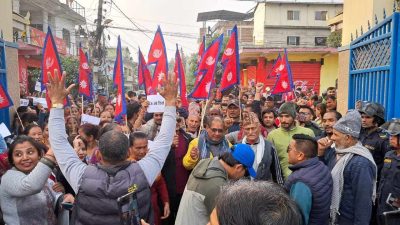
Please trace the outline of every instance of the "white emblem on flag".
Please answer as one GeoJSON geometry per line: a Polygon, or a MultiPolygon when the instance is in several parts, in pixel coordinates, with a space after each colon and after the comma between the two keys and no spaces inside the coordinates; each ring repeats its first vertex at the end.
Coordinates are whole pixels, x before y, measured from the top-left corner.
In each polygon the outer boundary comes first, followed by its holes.
{"type": "Polygon", "coordinates": [[[161,57],[162,55],[162,50],[158,49],[155,49],[153,52],[153,57],[157,59],[161,57]]]}
{"type": "Polygon", "coordinates": [[[286,81],[282,81],[281,84],[281,86],[285,89],[289,88],[288,87],[288,83],[286,81]]]}
{"type": "Polygon", "coordinates": [[[89,69],[88,62],[87,64],[86,62],[82,64],[82,68],[86,70],[89,69]]]}
{"type": "Polygon", "coordinates": [[[0,95],[0,104],[3,104],[5,100],[5,98],[4,97],[0,95]]]}
{"type": "Polygon", "coordinates": [[[232,48],[227,48],[224,52],[224,53],[226,56],[230,56],[233,55],[234,52],[232,48]]]}
{"type": "Polygon", "coordinates": [[[121,94],[118,94],[117,100],[117,104],[120,105],[121,105],[122,99],[122,98],[121,94]]]}
{"type": "Polygon", "coordinates": [[[51,68],[54,63],[54,59],[53,59],[49,57],[46,59],[46,69],[47,69],[51,68]]]}
{"type": "Polygon", "coordinates": [[[87,82],[84,80],[83,79],[80,83],[80,87],[83,87],[81,88],[86,89],[87,85],[87,82]]]}
{"type": "Polygon", "coordinates": [[[280,66],[274,71],[277,73],[283,71],[283,70],[285,67],[285,65],[284,64],[280,64],[280,66]]]}
{"type": "Polygon", "coordinates": [[[209,93],[211,86],[211,82],[208,82],[205,87],[205,91],[208,93],[209,93]]]}
{"type": "Polygon", "coordinates": [[[230,81],[232,80],[232,76],[233,78],[232,72],[229,72],[227,75],[227,80],[230,81]]]}
{"type": "Polygon", "coordinates": [[[158,81],[161,81],[165,75],[163,72],[160,72],[158,75],[158,81]]]}
{"type": "Polygon", "coordinates": [[[208,66],[212,66],[215,62],[215,59],[211,56],[209,56],[206,61],[206,63],[208,66]]]}

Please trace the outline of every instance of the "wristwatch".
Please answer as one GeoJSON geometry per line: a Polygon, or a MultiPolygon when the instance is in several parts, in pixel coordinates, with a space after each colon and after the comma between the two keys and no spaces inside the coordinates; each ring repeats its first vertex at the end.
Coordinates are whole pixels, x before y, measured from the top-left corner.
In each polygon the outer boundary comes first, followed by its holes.
{"type": "Polygon", "coordinates": [[[64,104],[60,103],[53,103],[51,107],[52,108],[57,108],[61,109],[64,108],[64,104]]]}

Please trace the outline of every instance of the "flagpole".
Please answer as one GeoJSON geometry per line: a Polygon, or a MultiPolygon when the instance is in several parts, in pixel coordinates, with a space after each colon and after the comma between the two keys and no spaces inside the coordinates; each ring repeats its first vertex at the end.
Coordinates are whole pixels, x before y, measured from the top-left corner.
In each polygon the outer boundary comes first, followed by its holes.
{"type": "Polygon", "coordinates": [[[17,116],[23,129],[24,131],[25,129],[25,128],[20,117],[18,112],[17,111],[15,106],[14,104],[13,109],[14,109],[17,116]]]}
{"type": "Polygon", "coordinates": [[[96,110],[95,99],[93,96],[92,100],[93,98],[93,107],[94,115],[96,118],[96,110]]]}
{"type": "Polygon", "coordinates": [[[242,112],[241,103],[242,93],[242,89],[240,85],[239,87],[239,112],[240,112],[239,116],[240,114],[239,119],[240,124],[242,121],[242,112]]]}
{"type": "Polygon", "coordinates": [[[81,102],[82,112],[82,116],[84,114],[84,110],[83,99],[83,95],[81,95],[81,102]]]}
{"type": "Polygon", "coordinates": [[[200,131],[204,128],[203,126],[205,114],[205,110],[206,111],[209,100],[207,98],[205,106],[203,107],[201,119],[201,123],[199,129],[199,134],[200,136],[200,131]]]}

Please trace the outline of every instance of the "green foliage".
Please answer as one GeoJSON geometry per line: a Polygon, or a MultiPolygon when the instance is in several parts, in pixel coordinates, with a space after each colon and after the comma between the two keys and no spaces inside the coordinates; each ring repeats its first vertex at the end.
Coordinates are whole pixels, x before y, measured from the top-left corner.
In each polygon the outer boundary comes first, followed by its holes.
{"type": "Polygon", "coordinates": [[[66,82],[66,86],[67,86],[73,83],[76,83],[78,79],[79,71],[79,62],[78,58],[71,56],[67,56],[65,57],[61,57],[61,62],[63,70],[67,73],[66,82]]]}
{"type": "Polygon", "coordinates": [[[329,47],[333,47],[336,48],[341,47],[342,37],[342,32],[340,31],[335,31],[333,32],[329,35],[327,39],[327,43],[329,47]]]}
{"type": "Polygon", "coordinates": [[[186,76],[186,80],[187,92],[189,93],[193,89],[195,78],[194,74],[197,68],[197,53],[194,53],[187,57],[185,76],[186,76]]]}

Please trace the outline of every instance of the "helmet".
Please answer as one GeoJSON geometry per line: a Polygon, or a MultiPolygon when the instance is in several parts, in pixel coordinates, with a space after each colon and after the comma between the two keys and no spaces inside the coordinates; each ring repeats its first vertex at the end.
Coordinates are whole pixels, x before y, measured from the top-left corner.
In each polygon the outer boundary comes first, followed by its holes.
{"type": "Polygon", "coordinates": [[[393,136],[399,135],[400,133],[400,119],[397,119],[395,118],[388,122],[387,122],[381,126],[382,129],[390,135],[393,136]]]}
{"type": "Polygon", "coordinates": [[[384,110],[385,110],[383,106],[381,104],[373,102],[363,105],[363,106],[359,112],[362,113],[367,114],[367,115],[372,117],[375,116],[383,120],[383,122],[385,121],[384,110]]]}

